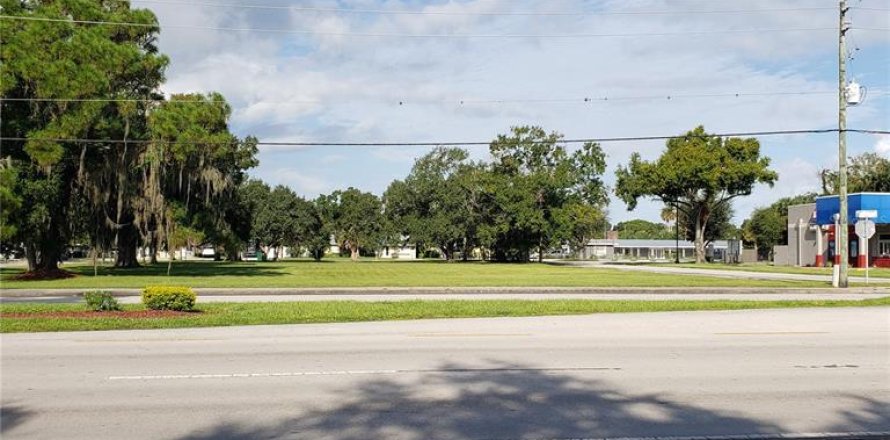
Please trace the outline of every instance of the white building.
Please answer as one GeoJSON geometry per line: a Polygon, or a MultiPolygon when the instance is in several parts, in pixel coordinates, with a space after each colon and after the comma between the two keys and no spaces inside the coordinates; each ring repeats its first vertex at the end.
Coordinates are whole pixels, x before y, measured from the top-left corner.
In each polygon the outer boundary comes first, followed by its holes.
{"type": "MultiPolygon", "coordinates": [[[[598,239],[589,241],[583,254],[583,258],[588,259],[611,260],[635,260],[670,261],[675,259],[675,256],[678,252],[681,260],[695,258],[695,246],[693,242],[682,240],[678,241],[667,239],[615,239],[598,239]]],[[[714,261],[723,261],[730,244],[724,240],[712,242],[707,249],[707,256],[714,261]]]]}
{"type": "Polygon", "coordinates": [[[385,246],[377,252],[378,257],[384,259],[416,260],[417,258],[416,246],[413,244],[401,244],[403,245],[391,246],[385,246]]]}

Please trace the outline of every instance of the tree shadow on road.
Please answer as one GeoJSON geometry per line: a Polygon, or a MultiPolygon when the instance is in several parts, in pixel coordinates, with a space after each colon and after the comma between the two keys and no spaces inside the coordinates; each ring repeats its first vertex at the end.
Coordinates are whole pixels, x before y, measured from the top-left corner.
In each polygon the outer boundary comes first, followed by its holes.
{"type": "Polygon", "coordinates": [[[780,433],[779,427],[732,413],[711,410],[678,402],[668,395],[627,393],[610,386],[600,379],[621,371],[584,370],[566,371],[533,369],[520,365],[500,364],[491,369],[477,370],[450,363],[433,372],[370,379],[337,392],[341,397],[335,405],[306,410],[297,410],[287,419],[269,426],[232,422],[194,432],[183,438],[188,440],[271,438],[364,440],[369,439],[551,439],[555,438],[719,435],[780,433]]]}
{"type": "Polygon", "coordinates": [[[32,412],[19,405],[4,405],[0,407],[0,436],[4,436],[11,430],[20,425],[30,416],[32,412]]]}
{"type": "Polygon", "coordinates": [[[890,431],[890,402],[877,400],[860,396],[846,395],[847,399],[858,401],[860,405],[852,405],[847,409],[843,411],[840,415],[844,421],[842,425],[835,425],[825,431],[830,432],[883,432],[890,431]]]}

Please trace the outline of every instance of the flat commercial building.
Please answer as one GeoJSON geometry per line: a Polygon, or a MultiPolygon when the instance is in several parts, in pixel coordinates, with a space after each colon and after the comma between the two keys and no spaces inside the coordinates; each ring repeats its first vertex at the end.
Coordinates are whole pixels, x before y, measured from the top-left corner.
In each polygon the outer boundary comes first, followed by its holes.
{"type": "MultiPolygon", "coordinates": [[[[633,260],[672,261],[678,253],[681,260],[695,258],[695,246],[693,242],[682,240],[678,241],[667,239],[629,239],[611,238],[607,239],[590,240],[585,249],[583,257],[587,259],[612,260],[633,260]]],[[[714,241],[706,248],[709,259],[716,261],[724,260],[729,245],[728,241],[714,241]]]]}
{"type": "MultiPolygon", "coordinates": [[[[836,222],[839,211],[839,196],[825,196],[817,198],[815,203],[789,206],[788,223],[788,246],[775,246],[774,252],[776,265],[813,266],[819,267],[840,263],[839,255],[836,251],[836,222]]],[[[848,264],[854,267],[890,267],[890,193],[857,193],[848,195],[848,208],[847,217],[849,226],[848,235],[849,239],[848,264]],[[878,215],[872,220],[876,226],[874,235],[865,247],[863,240],[855,232],[858,211],[874,211],[878,215]]]]}

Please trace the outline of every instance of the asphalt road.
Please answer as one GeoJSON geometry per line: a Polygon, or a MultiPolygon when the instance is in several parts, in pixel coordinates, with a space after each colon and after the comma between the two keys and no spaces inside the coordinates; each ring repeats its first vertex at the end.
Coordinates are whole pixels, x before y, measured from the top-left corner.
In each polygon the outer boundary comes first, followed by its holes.
{"type": "Polygon", "coordinates": [[[0,335],[2,346],[2,439],[464,439],[533,439],[873,432],[890,432],[890,308],[853,308],[597,315],[561,317],[456,320],[165,330],[0,335]]]}

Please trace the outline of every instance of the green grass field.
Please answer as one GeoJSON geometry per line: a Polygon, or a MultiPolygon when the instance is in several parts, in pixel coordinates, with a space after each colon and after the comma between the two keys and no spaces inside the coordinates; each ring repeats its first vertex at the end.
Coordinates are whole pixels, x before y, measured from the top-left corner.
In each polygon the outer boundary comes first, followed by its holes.
{"type": "MultiPolygon", "coordinates": [[[[754,263],[731,265],[716,263],[709,263],[707,264],[659,264],[659,266],[670,267],[696,268],[705,269],[742,271],[768,273],[802,274],[815,275],[832,275],[832,268],[801,267],[787,266],[774,266],[770,264],[762,263],[754,263]]],[[[890,279],[890,269],[882,268],[869,268],[869,277],[886,279],[890,279]]],[[[849,268],[849,276],[865,277],[865,269],[849,268]]]]}
{"type": "MultiPolygon", "coordinates": [[[[611,313],[759,309],[816,307],[853,307],[890,306],[890,297],[869,300],[747,301],[725,300],[685,301],[556,300],[465,300],[370,302],[336,301],[324,302],[260,303],[216,303],[198,304],[199,313],[167,318],[125,318],[115,317],[67,318],[39,316],[20,318],[12,318],[3,315],[10,313],[35,313],[85,310],[85,306],[76,304],[0,304],[0,331],[5,333],[22,332],[173,328],[223,326],[344,322],[448,318],[547,316],[611,313]]],[[[125,305],[124,310],[144,310],[142,305],[125,305]]]]}
{"type": "Polygon", "coordinates": [[[11,281],[10,276],[23,272],[21,268],[0,268],[0,289],[41,288],[75,288],[90,289],[113,288],[142,288],[148,285],[169,284],[182,285],[195,288],[249,288],[272,287],[312,288],[361,287],[826,287],[826,283],[818,282],[748,280],[621,271],[617,269],[565,267],[532,263],[524,264],[470,263],[430,261],[407,262],[370,260],[357,262],[334,260],[319,262],[295,260],[279,262],[176,262],[170,277],[166,276],[166,264],[130,269],[99,268],[98,276],[93,276],[93,268],[85,264],[67,264],[62,267],[79,275],[75,278],[46,281],[11,281]]]}

